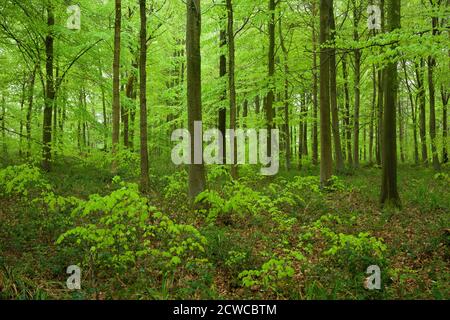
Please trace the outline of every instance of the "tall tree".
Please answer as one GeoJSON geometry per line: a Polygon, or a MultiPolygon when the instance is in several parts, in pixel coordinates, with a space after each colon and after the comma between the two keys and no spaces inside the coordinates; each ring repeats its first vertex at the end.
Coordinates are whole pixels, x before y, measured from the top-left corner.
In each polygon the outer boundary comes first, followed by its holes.
{"type": "Polygon", "coordinates": [[[338,105],[337,96],[338,98],[337,89],[337,72],[336,51],[335,47],[336,27],[335,21],[333,1],[331,1],[330,8],[329,19],[330,17],[330,38],[333,46],[330,49],[330,91],[332,122],[332,127],[334,146],[334,152],[335,156],[336,168],[337,172],[342,172],[344,169],[344,164],[342,152],[340,132],[339,123],[339,116],[338,105]]]}
{"type": "Polygon", "coordinates": [[[427,145],[426,124],[426,98],[424,80],[424,59],[420,59],[420,65],[416,64],[415,67],[416,76],[418,88],[418,96],[420,113],[419,116],[419,123],[420,131],[421,145],[422,161],[424,165],[428,165],[428,149],[427,145]]]}
{"type": "Polygon", "coordinates": [[[52,132],[52,113],[55,95],[55,91],[53,71],[54,53],[54,31],[53,29],[55,24],[54,9],[52,1],[48,1],[47,6],[47,22],[48,32],[45,41],[46,63],[46,76],[45,97],[43,123],[43,157],[42,166],[45,171],[51,171],[51,160],[52,152],[51,154],[52,132]]]}
{"type": "MultiPolygon", "coordinates": [[[[397,97],[399,84],[398,79],[397,62],[389,61],[384,70],[384,106],[383,142],[382,155],[383,159],[382,164],[383,169],[382,177],[381,200],[382,205],[388,207],[400,207],[400,198],[397,187],[397,145],[396,122],[396,105],[398,101],[397,97]]],[[[387,0],[387,13],[388,31],[392,32],[400,28],[400,1],[396,0],[387,0]]]]}
{"type": "Polygon", "coordinates": [[[284,82],[284,122],[283,129],[284,127],[285,146],[286,168],[289,171],[291,168],[291,132],[290,128],[289,95],[289,75],[290,71],[289,66],[289,52],[287,47],[285,41],[282,29],[282,20],[280,15],[279,24],[280,44],[283,52],[284,82]]]}
{"type": "Polygon", "coordinates": [[[351,125],[350,102],[350,98],[348,80],[347,58],[347,54],[345,52],[342,58],[342,64],[344,84],[345,111],[344,122],[345,126],[346,138],[345,136],[346,145],[347,161],[349,166],[353,166],[353,159],[351,139],[352,136],[351,131],[351,125]]]}
{"type": "Polygon", "coordinates": [[[200,47],[201,25],[201,13],[200,0],[189,0],[185,3],[187,8],[186,35],[187,73],[187,95],[188,117],[188,125],[191,138],[191,163],[189,166],[189,198],[194,201],[198,194],[204,191],[206,186],[205,170],[203,160],[196,163],[194,154],[196,146],[195,139],[195,122],[202,122],[202,116],[201,83],[201,58],[200,47]]]}
{"type": "MultiPolygon", "coordinates": [[[[433,163],[433,167],[437,172],[441,169],[438,151],[436,137],[437,139],[436,128],[436,92],[434,80],[434,71],[436,67],[436,60],[431,54],[428,58],[428,86],[429,90],[430,110],[430,132],[431,146],[433,163]]],[[[432,35],[436,37],[439,33],[438,26],[439,28],[439,18],[433,15],[432,20],[432,35]]],[[[430,0],[432,7],[436,7],[440,5],[441,0],[430,0]]]]}
{"type": "Polygon", "coordinates": [[[140,85],[140,183],[141,191],[147,191],[149,186],[149,170],[148,147],[148,135],[147,112],[147,73],[146,69],[147,63],[147,23],[146,0],[139,0],[140,12],[140,56],[139,63],[140,85]]]}
{"type": "Polygon", "coordinates": [[[113,93],[112,116],[113,127],[112,138],[112,154],[114,158],[112,166],[112,172],[115,173],[117,172],[117,161],[116,157],[119,146],[120,132],[120,67],[121,45],[121,0],[115,0],[115,21],[114,48],[113,73],[113,93]]]}
{"type": "Polygon", "coordinates": [[[330,49],[326,46],[329,46],[330,34],[330,13],[333,0],[320,0],[320,84],[320,130],[321,158],[320,164],[321,180],[321,186],[326,186],[329,182],[332,176],[332,155],[331,132],[330,121],[331,123],[330,106],[330,49]]]}
{"type": "MultiPolygon", "coordinates": [[[[361,89],[360,90],[361,82],[361,58],[362,54],[361,49],[357,48],[354,51],[354,100],[354,114],[353,131],[354,129],[353,138],[353,163],[354,167],[359,168],[360,150],[359,144],[360,120],[360,111],[361,89]]],[[[358,28],[361,17],[361,4],[357,4],[357,0],[352,0],[353,10],[353,38],[355,42],[358,42],[360,37],[358,28]]]]}
{"type": "MultiPolygon", "coordinates": [[[[234,133],[236,129],[237,115],[236,93],[235,74],[235,45],[234,22],[234,16],[233,5],[232,0],[226,0],[228,28],[227,29],[228,53],[228,75],[229,93],[230,115],[230,129],[234,133]]],[[[230,136],[231,141],[230,142],[231,149],[230,151],[232,164],[231,169],[231,175],[233,179],[238,179],[237,158],[237,144],[236,138],[234,134],[230,136]]]]}
{"type": "Polygon", "coordinates": [[[276,6],[277,2],[274,0],[269,0],[268,10],[269,12],[268,33],[269,37],[268,58],[268,72],[269,86],[267,95],[266,100],[266,118],[268,134],[267,153],[269,156],[272,154],[271,145],[271,131],[273,128],[274,109],[273,106],[275,97],[274,94],[274,90],[275,60],[275,27],[276,29],[275,14],[276,6]]]}
{"type": "Polygon", "coordinates": [[[221,24],[220,37],[220,44],[221,52],[219,60],[219,75],[221,79],[224,79],[224,88],[222,93],[220,99],[223,104],[219,110],[218,118],[219,126],[219,130],[222,135],[222,140],[219,144],[220,149],[219,154],[222,155],[222,163],[226,165],[226,139],[225,141],[226,134],[226,130],[227,110],[225,106],[225,102],[227,99],[227,90],[225,87],[226,82],[225,77],[227,73],[227,65],[226,50],[227,40],[226,21],[226,14],[220,17],[221,24]]]}
{"type": "Polygon", "coordinates": [[[313,80],[312,96],[313,102],[313,112],[312,135],[312,161],[313,165],[318,165],[318,103],[318,87],[317,54],[317,40],[316,21],[317,11],[316,4],[316,0],[312,0],[312,40],[313,62],[313,68],[312,72],[313,80]]]}

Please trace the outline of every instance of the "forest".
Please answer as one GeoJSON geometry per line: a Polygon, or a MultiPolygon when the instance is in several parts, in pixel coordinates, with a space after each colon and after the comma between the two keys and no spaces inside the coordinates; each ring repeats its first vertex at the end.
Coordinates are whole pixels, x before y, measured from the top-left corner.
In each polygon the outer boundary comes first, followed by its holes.
{"type": "Polygon", "coordinates": [[[448,104],[450,97],[450,0],[0,0],[0,300],[450,300],[450,172],[448,144],[448,104]]]}

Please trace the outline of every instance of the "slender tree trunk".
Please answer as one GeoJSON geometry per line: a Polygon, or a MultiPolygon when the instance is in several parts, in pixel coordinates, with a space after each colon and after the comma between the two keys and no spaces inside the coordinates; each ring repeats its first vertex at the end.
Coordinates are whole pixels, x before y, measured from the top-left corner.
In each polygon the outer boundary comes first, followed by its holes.
{"type": "Polygon", "coordinates": [[[287,48],[285,44],[284,37],[282,30],[282,21],[280,16],[279,23],[280,42],[283,53],[284,59],[284,121],[285,119],[284,128],[285,143],[286,169],[289,171],[291,168],[291,139],[289,111],[289,79],[288,79],[290,71],[289,70],[289,53],[287,48]]]}
{"type": "MultiPolygon", "coordinates": [[[[227,73],[227,61],[225,49],[227,44],[227,33],[226,28],[224,25],[220,32],[220,46],[221,50],[219,72],[219,76],[223,79],[224,85],[224,89],[222,93],[220,98],[222,105],[219,111],[218,119],[219,123],[219,130],[222,135],[222,141],[219,145],[220,152],[218,153],[222,155],[222,163],[226,165],[226,131],[227,109],[225,106],[227,98],[226,79],[225,77],[227,73]]],[[[223,20],[227,20],[221,17],[222,24],[226,24],[223,20]]]]}
{"type": "Polygon", "coordinates": [[[424,61],[425,60],[421,59],[419,67],[416,63],[416,74],[418,86],[418,96],[420,111],[419,120],[420,132],[422,155],[422,161],[424,165],[428,165],[428,149],[427,145],[426,124],[426,100],[424,80],[423,71],[424,73],[424,61]]]}
{"type": "MultiPolygon", "coordinates": [[[[102,102],[103,125],[104,135],[104,151],[107,152],[108,148],[108,141],[107,143],[108,137],[108,123],[107,119],[106,102],[106,95],[104,85],[102,84],[101,86],[102,102]]],[[[102,72],[100,68],[100,74],[102,77],[102,72]]]]}
{"type": "Polygon", "coordinates": [[[26,75],[24,75],[21,91],[20,108],[20,115],[19,140],[19,156],[22,157],[23,155],[23,129],[24,125],[23,118],[23,114],[25,102],[26,92],[26,86],[27,82],[26,75]]]}
{"type": "Polygon", "coordinates": [[[148,139],[147,110],[147,73],[146,69],[147,63],[147,25],[146,4],[146,0],[139,0],[140,12],[140,54],[139,65],[140,87],[140,188],[142,192],[146,192],[149,187],[149,172],[148,139]]]}
{"type": "Polygon", "coordinates": [[[270,17],[268,25],[269,42],[268,57],[268,67],[269,89],[267,96],[266,109],[266,117],[268,134],[267,151],[268,156],[271,156],[272,152],[271,145],[271,132],[273,128],[274,108],[273,109],[274,97],[274,90],[275,82],[274,84],[275,66],[275,16],[276,4],[275,0],[269,0],[268,8],[270,17]]]}
{"type": "MultiPolygon", "coordinates": [[[[360,122],[360,103],[361,67],[361,54],[362,54],[360,49],[354,49],[354,62],[355,66],[354,71],[354,76],[355,80],[354,87],[354,98],[355,100],[354,105],[353,140],[353,164],[355,168],[359,168],[360,152],[359,142],[360,122]]],[[[355,0],[353,0],[353,40],[358,43],[359,39],[359,34],[358,29],[360,17],[360,9],[358,8],[355,0]]]]}
{"type": "Polygon", "coordinates": [[[406,87],[408,92],[409,101],[411,106],[411,113],[413,124],[413,128],[414,150],[414,156],[415,164],[419,164],[419,158],[418,141],[417,120],[417,114],[413,96],[411,86],[409,80],[407,69],[406,61],[404,59],[403,61],[403,66],[405,78],[406,87]]]}
{"type": "Polygon", "coordinates": [[[330,125],[331,121],[330,108],[330,49],[325,47],[330,39],[330,29],[329,25],[330,19],[330,10],[332,6],[332,0],[320,0],[320,43],[321,47],[320,52],[320,118],[321,128],[320,133],[321,155],[320,167],[321,177],[321,186],[327,186],[332,176],[332,168],[333,164],[332,157],[331,129],[330,125]]]}
{"type": "MultiPolygon", "coordinates": [[[[344,169],[344,164],[342,152],[340,132],[339,123],[339,116],[337,96],[337,72],[336,53],[336,49],[333,47],[330,50],[330,91],[332,122],[332,126],[336,167],[336,172],[341,173],[344,169]]],[[[335,39],[336,29],[333,4],[333,1],[331,1],[329,17],[330,17],[330,26],[331,32],[330,36],[333,46],[335,46],[335,39]]]]}
{"type": "Polygon", "coordinates": [[[315,20],[317,13],[316,4],[314,0],[312,3],[312,14],[313,18],[312,35],[313,64],[313,112],[312,135],[312,161],[313,165],[318,165],[318,83],[317,68],[317,37],[315,20]]]}
{"type": "Polygon", "coordinates": [[[113,75],[113,93],[112,116],[113,127],[112,138],[112,156],[113,154],[112,172],[116,174],[118,165],[116,157],[118,150],[119,146],[120,132],[120,112],[121,108],[120,103],[120,75],[121,35],[121,10],[122,12],[121,4],[121,0],[115,0],[115,24],[114,47],[113,75]]]}
{"type": "Polygon", "coordinates": [[[372,103],[370,115],[369,134],[369,164],[371,165],[373,164],[373,160],[374,132],[375,134],[374,126],[376,110],[377,87],[377,82],[376,80],[377,76],[376,69],[375,65],[373,65],[372,73],[373,81],[373,90],[372,103]]]}
{"type": "Polygon", "coordinates": [[[343,71],[344,85],[345,107],[345,114],[344,121],[346,132],[346,143],[347,159],[349,166],[353,166],[353,160],[351,140],[351,130],[350,107],[350,100],[348,84],[347,54],[344,54],[342,59],[343,71]]]}
{"type": "MultiPolygon", "coordinates": [[[[228,76],[229,92],[230,114],[230,129],[234,133],[236,129],[237,113],[236,95],[235,76],[235,50],[234,27],[234,16],[232,0],[226,0],[228,22],[228,26],[227,30],[228,34],[228,55],[229,71],[228,76]]],[[[237,158],[237,143],[235,135],[231,135],[230,138],[231,139],[230,144],[232,157],[231,158],[232,162],[231,169],[231,175],[233,179],[238,179],[237,158]]]]}
{"type": "Polygon", "coordinates": [[[46,62],[46,84],[44,108],[43,127],[43,157],[42,166],[44,171],[51,171],[52,141],[52,110],[54,103],[55,93],[53,71],[54,49],[54,45],[53,28],[55,24],[55,21],[52,2],[47,5],[47,21],[48,33],[45,40],[46,62]]]}
{"type": "MultiPolygon", "coordinates": [[[[436,135],[436,97],[434,79],[434,70],[436,66],[436,61],[434,57],[430,56],[428,59],[428,85],[429,89],[430,109],[430,132],[431,146],[433,162],[433,168],[438,172],[441,168],[438,152],[437,146],[436,135]]],[[[438,17],[432,17],[433,36],[438,35],[438,17]]]]}
{"type": "Polygon", "coordinates": [[[445,164],[449,162],[449,158],[447,145],[448,133],[448,104],[450,97],[450,95],[445,88],[443,84],[441,87],[441,94],[443,106],[443,163],[445,164]]]}
{"type": "Polygon", "coordinates": [[[6,96],[2,95],[1,104],[1,115],[0,120],[1,120],[2,140],[2,151],[5,156],[7,156],[7,152],[6,133],[6,119],[5,121],[6,115],[6,102],[5,97],[6,96]]]}
{"type": "MultiPolygon", "coordinates": [[[[384,103],[384,108],[383,145],[383,153],[382,151],[383,160],[382,165],[383,167],[381,195],[381,202],[383,206],[392,207],[400,207],[400,197],[397,188],[397,155],[396,122],[396,108],[398,89],[398,80],[397,63],[390,61],[384,71],[384,90],[385,94],[384,103]]],[[[396,0],[387,0],[388,16],[388,31],[391,32],[400,28],[400,1],[396,0]]]]}
{"type": "Polygon", "coordinates": [[[201,88],[201,61],[200,46],[201,24],[201,15],[200,0],[188,0],[187,5],[186,47],[187,61],[187,95],[188,117],[188,124],[191,137],[191,158],[194,162],[189,167],[189,196],[192,202],[202,192],[205,190],[206,186],[205,169],[204,170],[203,158],[197,163],[194,155],[196,146],[195,140],[194,129],[195,122],[202,121],[201,88]]]}
{"type": "Polygon", "coordinates": [[[38,65],[36,64],[34,69],[33,70],[30,75],[29,83],[28,96],[28,105],[26,119],[26,126],[27,146],[27,157],[28,159],[31,155],[31,138],[32,116],[33,110],[34,94],[35,78],[38,65]]]}
{"type": "Polygon", "coordinates": [[[400,97],[398,97],[398,112],[399,134],[399,138],[400,154],[400,158],[402,163],[405,163],[406,159],[405,157],[404,146],[404,128],[403,123],[404,119],[403,118],[403,114],[401,102],[400,97]]]}

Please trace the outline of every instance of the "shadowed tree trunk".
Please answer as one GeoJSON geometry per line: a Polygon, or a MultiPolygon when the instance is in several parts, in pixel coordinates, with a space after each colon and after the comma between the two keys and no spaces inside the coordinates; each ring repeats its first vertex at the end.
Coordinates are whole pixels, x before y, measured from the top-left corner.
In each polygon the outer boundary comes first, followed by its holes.
{"type": "Polygon", "coordinates": [[[225,106],[225,102],[227,99],[227,93],[225,77],[227,73],[227,62],[225,49],[227,44],[227,34],[225,25],[225,21],[224,17],[221,17],[221,22],[223,26],[220,32],[220,46],[221,50],[219,72],[219,76],[223,79],[224,83],[224,89],[220,99],[223,104],[219,110],[218,120],[219,122],[219,130],[221,133],[223,138],[222,143],[219,143],[219,152],[222,156],[222,163],[226,165],[226,129],[227,111],[225,106]]]}
{"type": "Polygon", "coordinates": [[[274,88],[275,62],[275,14],[276,4],[275,0],[269,0],[268,8],[270,17],[268,25],[269,42],[268,57],[268,67],[269,89],[267,96],[266,107],[266,117],[268,134],[267,151],[268,156],[271,156],[272,152],[271,147],[271,131],[273,128],[273,121],[274,113],[273,115],[274,92],[274,88]]]}
{"type": "Polygon", "coordinates": [[[37,63],[30,75],[29,83],[28,98],[28,105],[26,117],[26,125],[27,147],[27,153],[26,155],[28,159],[31,155],[31,127],[33,108],[34,96],[34,92],[36,73],[38,67],[37,63]]]}
{"type": "Polygon", "coordinates": [[[332,176],[332,167],[333,163],[332,158],[331,131],[330,122],[331,122],[330,107],[330,49],[325,47],[330,38],[330,13],[332,5],[332,0],[320,0],[320,72],[320,122],[321,128],[320,133],[321,155],[320,167],[321,177],[321,185],[326,186],[329,182],[332,176]]]}
{"type": "Polygon", "coordinates": [[[140,86],[140,187],[142,192],[148,191],[149,185],[149,176],[148,141],[147,109],[147,98],[146,96],[147,92],[146,88],[147,82],[147,74],[146,70],[147,62],[147,25],[146,4],[146,0],[139,0],[140,10],[140,55],[139,64],[140,86]]]}
{"type": "Polygon", "coordinates": [[[44,108],[43,127],[43,157],[42,166],[45,171],[51,171],[51,160],[52,152],[51,154],[52,132],[52,113],[55,95],[53,71],[54,51],[54,45],[53,28],[55,24],[55,21],[53,9],[53,5],[50,1],[47,6],[47,21],[48,33],[45,40],[46,64],[46,84],[44,108]]]}
{"type": "Polygon", "coordinates": [[[347,58],[347,54],[344,54],[342,58],[343,75],[344,83],[345,110],[345,115],[344,120],[346,135],[346,147],[347,159],[349,166],[353,166],[353,160],[351,140],[351,130],[350,107],[350,100],[348,84],[348,79],[347,58]]]}
{"type": "Polygon", "coordinates": [[[415,164],[419,164],[418,138],[417,123],[417,118],[416,105],[414,102],[414,100],[411,87],[409,80],[406,62],[404,59],[403,64],[403,66],[405,78],[406,88],[407,88],[409,100],[411,108],[411,115],[413,123],[413,128],[414,150],[414,156],[415,164]]]}
{"type": "MultiPolygon", "coordinates": [[[[354,114],[353,131],[354,129],[353,138],[353,164],[355,168],[359,168],[360,152],[359,142],[360,122],[360,103],[361,67],[361,54],[362,54],[360,49],[354,49],[354,76],[355,80],[354,87],[354,114]]],[[[358,42],[360,37],[358,30],[359,22],[361,18],[361,10],[359,5],[353,0],[353,38],[355,42],[358,42]]]]}
{"type": "Polygon", "coordinates": [[[418,96],[420,111],[419,120],[420,132],[422,156],[422,161],[424,165],[428,165],[428,149],[427,145],[426,124],[426,99],[424,81],[423,71],[424,67],[424,61],[425,60],[421,59],[419,67],[416,63],[416,75],[418,86],[418,96]]]}
{"type": "MultiPolygon", "coordinates": [[[[438,152],[437,146],[436,135],[436,96],[434,80],[434,70],[436,66],[436,59],[431,55],[428,59],[428,85],[429,89],[430,109],[430,133],[431,145],[433,164],[433,168],[438,172],[441,168],[438,152]]],[[[432,17],[432,26],[433,30],[432,32],[433,36],[437,36],[439,32],[438,31],[438,17],[432,17]]],[[[433,7],[436,1],[439,6],[440,1],[429,0],[433,7]]]]}
{"type": "MultiPolygon", "coordinates": [[[[384,101],[384,105],[383,146],[383,150],[382,155],[383,159],[382,166],[383,167],[381,195],[381,202],[384,207],[401,207],[400,198],[397,188],[397,149],[396,126],[396,105],[398,102],[397,96],[398,92],[398,75],[396,62],[390,61],[384,71],[384,90],[385,94],[384,101]]],[[[388,31],[391,32],[400,28],[400,1],[396,0],[387,0],[388,31]]]]}
{"type": "Polygon", "coordinates": [[[112,170],[113,174],[117,173],[117,161],[116,157],[119,146],[120,130],[120,73],[121,35],[121,0],[115,0],[115,24],[114,47],[113,75],[113,93],[112,116],[113,127],[112,136],[112,153],[113,157],[112,170]]]}
{"type": "Polygon", "coordinates": [[[189,196],[192,202],[206,187],[206,181],[203,160],[196,163],[194,155],[196,145],[195,141],[194,128],[195,122],[202,121],[201,86],[201,61],[200,46],[201,24],[201,15],[200,0],[188,0],[186,4],[187,10],[186,35],[187,74],[187,95],[188,117],[188,125],[191,138],[191,163],[189,166],[189,196]]]}
{"type": "Polygon", "coordinates": [[[282,30],[282,21],[280,16],[279,22],[280,44],[283,52],[284,60],[284,125],[285,147],[286,165],[286,169],[289,171],[291,168],[291,132],[290,128],[289,107],[289,78],[288,80],[289,74],[289,53],[287,47],[286,47],[282,30]]]}
{"type": "MultiPolygon", "coordinates": [[[[333,46],[330,50],[330,97],[332,120],[332,128],[334,143],[334,150],[336,166],[336,170],[340,173],[344,170],[344,165],[342,152],[340,132],[339,123],[339,117],[337,95],[337,71],[336,54],[336,50],[333,46]]],[[[330,19],[330,30],[331,28],[330,38],[334,46],[335,44],[335,39],[336,29],[333,4],[333,1],[331,1],[329,17],[330,19]]]]}
{"type": "Polygon", "coordinates": [[[312,161],[313,165],[318,165],[318,94],[317,57],[317,36],[316,29],[315,18],[317,14],[316,3],[314,0],[312,3],[312,14],[313,18],[312,33],[312,39],[313,61],[313,96],[313,105],[312,140],[312,161]]]}
{"type": "Polygon", "coordinates": [[[443,84],[441,87],[441,94],[443,106],[443,163],[445,164],[449,162],[448,150],[447,146],[448,130],[448,104],[450,97],[450,95],[445,88],[443,84]]]}
{"type": "MultiPolygon", "coordinates": [[[[228,49],[228,62],[229,66],[228,75],[229,93],[230,115],[230,129],[233,133],[236,130],[237,114],[235,75],[235,46],[234,23],[234,16],[232,0],[226,0],[227,11],[228,25],[227,31],[228,49]]],[[[232,157],[231,158],[232,163],[231,168],[231,175],[233,179],[238,179],[237,158],[237,143],[235,135],[230,135],[230,148],[232,148],[231,153],[232,157]]]]}

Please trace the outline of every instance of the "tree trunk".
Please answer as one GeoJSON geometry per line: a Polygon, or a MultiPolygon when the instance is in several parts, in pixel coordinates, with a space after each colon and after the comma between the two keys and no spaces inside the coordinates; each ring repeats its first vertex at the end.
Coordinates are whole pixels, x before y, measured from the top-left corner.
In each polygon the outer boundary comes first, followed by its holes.
{"type": "MultiPolygon", "coordinates": [[[[354,62],[355,66],[354,71],[354,98],[355,100],[354,105],[353,140],[353,164],[355,168],[359,168],[360,152],[359,142],[360,122],[360,103],[361,67],[361,49],[354,49],[354,62]]],[[[353,40],[358,43],[359,39],[359,34],[358,29],[360,17],[360,10],[357,6],[355,1],[353,0],[353,40]]]]}
{"type": "MultiPolygon", "coordinates": [[[[438,152],[437,146],[436,135],[436,97],[434,79],[434,70],[436,66],[436,61],[434,57],[430,56],[428,59],[428,85],[429,89],[430,109],[430,132],[431,146],[433,162],[433,168],[438,172],[441,168],[438,152]]],[[[433,36],[438,35],[438,17],[432,17],[433,36]]]]}
{"type": "Polygon", "coordinates": [[[191,137],[191,160],[194,160],[189,166],[189,196],[192,202],[206,187],[205,171],[202,156],[201,159],[195,159],[194,153],[196,146],[194,132],[194,126],[196,121],[202,121],[201,88],[201,61],[200,46],[201,24],[201,15],[200,0],[188,0],[187,5],[186,47],[187,61],[187,92],[188,122],[189,130],[191,137]],[[202,160],[197,162],[195,160],[202,160]]]}
{"type": "Polygon", "coordinates": [[[46,84],[44,108],[43,127],[43,159],[42,166],[44,171],[51,171],[52,128],[52,113],[55,95],[53,71],[54,45],[53,29],[55,22],[53,6],[50,2],[47,6],[47,21],[48,33],[45,40],[46,62],[46,84]]]}
{"type": "Polygon", "coordinates": [[[330,11],[332,4],[332,0],[321,0],[320,3],[320,65],[320,120],[321,128],[320,133],[321,155],[320,167],[321,179],[321,186],[327,186],[332,176],[332,167],[333,163],[332,158],[331,131],[330,122],[331,122],[330,107],[330,49],[325,47],[330,38],[330,29],[329,25],[330,19],[330,11]]]}
{"type": "MultiPolygon", "coordinates": [[[[234,16],[232,0],[226,0],[228,22],[228,26],[227,30],[228,34],[227,41],[228,39],[228,59],[229,67],[228,80],[229,87],[230,121],[230,129],[234,133],[236,129],[237,113],[236,95],[235,76],[235,50],[234,27],[234,16]]],[[[231,156],[232,163],[231,168],[231,175],[233,179],[238,179],[237,158],[237,143],[235,135],[231,135],[230,138],[231,156]]]]}
{"type": "MultiPolygon", "coordinates": [[[[330,50],[330,99],[332,119],[332,128],[334,143],[334,148],[336,167],[337,172],[340,173],[344,170],[344,163],[342,153],[341,141],[339,123],[339,115],[337,97],[337,71],[336,54],[336,50],[334,46],[330,50]]],[[[335,45],[335,41],[336,29],[333,4],[333,1],[331,1],[329,17],[330,19],[330,26],[331,32],[330,36],[333,46],[335,45]]]]}
{"type": "MultiPolygon", "coordinates": [[[[382,167],[383,167],[381,195],[381,202],[384,207],[400,207],[400,197],[397,188],[397,154],[396,121],[396,109],[398,89],[398,80],[397,63],[390,61],[384,71],[384,90],[385,94],[384,101],[383,150],[382,154],[383,158],[382,167]]],[[[391,32],[400,28],[400,1],[396,0],[387,0],[388,16],[388,31],[391,32]]]]}
{"type": "Polygon", "coordinates": [[[318,87],[317,64],[317,39],[315,19],[317,14],[316,3],[317,2],[313,1],[312,6],[313,25],[312,26],[312,39],[313,61],[313,107],[312,140],[312,161],[313,165],[318,165],[318,87]]]}
{"type": "Polygon", "coordinates": [[[275,16],[276,4],[275,0],[269,0],[268,8],[270,17],[268,25],[269,42],[268,55],[268,66],[269,90],[267,95],[266,108],[266,117],[268,134],[267,149],[267,155],[270,156],[272,155],[271,142],[271,132],[273,128],[273,120],[274,116],[273,112],[274,94],[274,90],[275,82],[274,84],[275,66],[275,16]]]}
{"type": "Polygon", "coordinates": [[[2,95],[1,104],[1,115],[0,119],[1,121],[2,141],[2,151],[5,156],[7,156],[7,152],[6,133],[6,119],[5,121],[6,113],[6,102],[5,97],[6,96],[2,95]]]}
{"type": "Polygon", "coordinates": [[[449,162],[448,150],[447,146],[448,130],[448,104],[450,97],[450,95],[445,88],[443,84],[441,87],[441,94],[443,106],[443,163],[445,164],[449,162]]]}
{"type": "Polygon", "coordinates": [[[282,30],[282,21],[280,16],[279,23],[280,42],[283,53],[284,59],[284,122],[285,149],[286,165],[286,170],[290,171],[291,167],[291,132],[290,128],[289,107],[290,103],[289,102],[289,79],[288,79],[290,71],[289,70],[289,53],[287,47],[286,47],[282,30]]]}
{"type": "Polygon", "coordinates": [[[27,146],[27,158],[30,158],[31,154],[31,126],[33,109],[34,95],[35,78],[38,65],[36,64],[31,74],[30,75],[29,83],[28,98],[28,105],[26,119],[26,126],[27,146]]]}
{"type": "Polygon", "coordinates": [[[112,136],[112,154],[113,158],[112,169],[113,174],[117,174],[117,167],[118,165],[116,157],[118,150],[119,146],[120,132],[120,109],[121,111],[120,102],[120,71],[121,39],[121,0],[115,0],[115,24],[114,47],[113,75],[113,93],[112,116],[113,127],[112,136]]]}
{"type": "Polygon", "coordinates": [[[344,54],[342,58],[343,73],[344,85],[345,107],[345,114],[344,121],[346,133],[346,144],[347,160],[350,167],[353,166],[353,160],[351,140],[351,130],[350,107],[350,100],[348,84],[347,54],[344,54]]]}
{"type": "Polygon", "coordinates": [[[426,98],[425,91],[423,70],[424,66],[424,61],[425,60],[421,59],[419,67],[416,63],[416,74],[418,86],[418,97],[420,109],[419,122],[420,128],[420,132],[422,155],[422,161],[424,165],[428,165],[428,149],[427,145],[426,124],[426,98]]]}
{"type": "MultiPolygon", "coordinates": [[[[219,154],[222,155],[222,163],[226,165],[226,130],[227,110],[225,106],[227,98],[226,80],[225,77],[227,73],[227,60],[225,50],[227,43],[227,35],[226,29],[225,25],[220,31],[220,46],[221,50],[219,71],[219,75],[222,80],[223,78],[224,88],[220,98],[222,104],[219,110],[218,120],[219,122],[219,130],[222,135],[222,142],[219,142],[219,154]]],[[[225,18],[221,17],[221,22],[222,24],[226,23],[222,21],[225,18]]]]}
{"type": "Polygon", "coordinates": [[[418,138],[417,123],[417,114],[411,87],[409,81],[409,79],[407,69],[406,61],[404,59],[403,64],[403,66],[405,78],[406,87],[408,92],[409,100],[411,107],[411,113],[413,124],[413,128],[414,148],[414,156],[415,164],[419,164],[418,138]]]}
{"type": "Polygon", "coordinates": [[[146,4],[146,0],[139,0],[140,12],[140,55],[139,64],[140,86],[140,188],[142,192],[146,192],[149,187],[149,172],[148,139],[147,110],[147,88],[146,90],[147,82],[147,75],[146,71],[147,61],[147,25],[146,4]]]}

